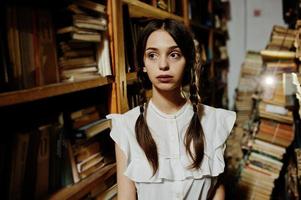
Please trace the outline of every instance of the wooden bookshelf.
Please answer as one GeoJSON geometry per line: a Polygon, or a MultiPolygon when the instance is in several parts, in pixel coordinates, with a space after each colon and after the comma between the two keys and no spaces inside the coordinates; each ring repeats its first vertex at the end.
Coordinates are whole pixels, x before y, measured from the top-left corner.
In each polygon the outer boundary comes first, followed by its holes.
{"type": "Polygon", "coordinates": [[[5,106],[28,102],[56,96],[60,95],[79,91],[92,88],[103,86],[109,84],[113,82],[113,78],[104,77],[100,77],[100,78],[91,79],[83,81],[71,82],[51,84],[45,86],[22,90],[10,92],[2,93],[0,95],[0,107],[5,106]]]}
{"type": "Polygon", "coordinates": [[[176,15],[163,10],[161,10],[152,6],[137,0],[122,0],[124,4],[125,3],[128,4],[131,17],[143,17],[162,18],[171,18],[180,21],[184,21],[184,17],[178,16],[176,15]]]}
{"type": "MultiPolygon", "coordinates": [[[[122,113],[128,111],[127,92],[127,84],[137,80],[137,72],[126,73],[125,68],[123,21],[123,13],[122,5],[128,5],[130,17],[171,18],[183,22],[187,24],[188,20],[188,0],[183,0],[179,1],[183,7],[182,9],[183,17],[173,14],[137,0],[115,0],[113,1],[105,1],[107,13],[110,20],[108,26],[111,31],[109,35],[111,49],[111,56],[112,70],[114,73],[114,77],[102,77],[86,80],[74,82],[67,82],[57,83],[21,90],[0,93],[0,107],[9,114],[14,113],[18,114],[27,109],[39,110],[45,114],[47,123],[55,118],[58,111],[64,114],[76,109],[80,109],[87,104],[97,104],[94,101],[90,102],[84,95],[86,90],[97,88],[104,86],[110,86],[102,88],[107,92],[112,96],[103,95],[102,92],[91,90],[92,94],[88,94],[94,97],[94,95],[105,101],[105,105],[109,105],[114,108],[104,108],[104,114],[108,114],[112,112],[122,113]],[[55,113],[50,113],[46,112],[52,104],[52,101],[43,101],[51,97],[59,100],[59,104],[55,113]],[[72,102],[69,106],[69,95],[64,95],[80,92],[72,98],[72,102]],[[42,105],[38,104],[41,100],[42,105]],[[33,102],[32,106],[30,102],[33,102]]],[[[76,183],[60,188],[55,192],[49,191],[43,194],[48,199],[82,199],[90,195],[97,190],[97,192],[101,192],[100,186],[105,185],[107,180],[116,174],[116,163],[106,166],[102,169],[83,179],[76,183]]],[[[40,113],[33,113],[29,120],[20,124],[16,123],[9,118],[7,121],[13,123],[18,127],[22,128],[37,129],[33,125],[28,123],[31,119],[39,125],[39,122],[44,123],[40,118],[40,113]]],[[[10,196],[5,187],[1,187],[0,192],[4,194],[5,199],[10,196]]],[[[9,186],[10,177],[7,177],[4,184],[9,186]]],[[[48,7],[43,5],[43,9],[48,10],[48,7]]],[[[49,5],[54,5],[50,0],[49,5]]],[[[22,3],[18,0],[17,5],[22,3]]],[[[148,96],[152,95],[150,90],[148,96]]],[[[6,167],[7,165],[0,165],[6,167]]],[[[36,6],[34,1],[34,7],[36,6]]]]}
{"type": "Polygon", "coordinates": [[[223,84],[220,86],[221,79],[222,75],[221,73],[227,71],[229,66],[229,60],[225,57],[224,52],[219,47],[226,47],[226,42],[228,39],[228,34],[227,30],[222,30],[227,27],[222,27],[222,22],[220,28],[216,28],[215,23],[217,19],[209,18],[199,14],[202,13],[206,13],[218,16],[218,18],[221,18],[222,13],[217,13],[221,11],[214,10],[216,2],[212,1],[202,1],[192,0],[189,2],[196,6],[191,8],[190,13],[189,26],[199,44],[199,51],[200,55],[206,55],[204,60],[202,60],[202,64],[203,70],[201,76],[201,81],[208,83],[213,83],[208,87],[207,85],[200,89],[204,96],[203,99],[203,103],[216,107],[227,108],[226,101],[222,101],[221,95],[226,98],[227,85],[223,84]],[[213,9],[208,10],[209,6],[213,9]],[[200,15],[200,17],[196,16],[200,15]],[[198,8],[200,9],[193,9],[198,8]]]}
{"type": "Polygon", "coordinates": [[[94,185],[94,186],[102,182],[111,176],[115,173],[116,173],[116,163],[114,163],[106,166],[102,169],[96,172],[92,175],[84,179],[77,183],[64,188],[60,190],[54,194],[48,199],[52,200],[71,199],[77,198],[75,199],[79,199],[81,198],[90,190],[91,190],[90,186],[94,185]]]}

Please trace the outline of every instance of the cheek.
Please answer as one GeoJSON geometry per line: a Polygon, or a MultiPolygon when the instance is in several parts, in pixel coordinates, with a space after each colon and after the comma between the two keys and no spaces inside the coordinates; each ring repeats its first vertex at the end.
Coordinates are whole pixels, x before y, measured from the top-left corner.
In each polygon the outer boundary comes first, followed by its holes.
{"type": "Polygon", "coordinates": [[[174,68],[177,70],[177,74],[182,77],[183,76],[185,72],[185,66],[186,68],[185,63],[186,62],[180,62],[182,63],[178,63],[178,65],[174,68]]]}

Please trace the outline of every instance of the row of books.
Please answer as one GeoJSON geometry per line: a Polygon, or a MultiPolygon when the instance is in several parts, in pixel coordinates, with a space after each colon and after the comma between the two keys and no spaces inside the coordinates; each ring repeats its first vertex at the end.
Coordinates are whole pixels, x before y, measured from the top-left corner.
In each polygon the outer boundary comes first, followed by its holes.
{"type": "Polygon", "coordinates": [[[43,125],[30,130],[25,130],[14,133],[14,135],[11,139],[11,143],[8,140],[5,147],[3,142],[0,144],[1,150],[7,154],[5,158],[1,157],[0,163],[1,169],[8,169],[5,171],[1,171],[0,175],[1,181],[10,184],[3,186],[6,188],[1,188],[1,193],[4,199],[38,199],[45,198],[50,193],[55,191],[62,186],[66,185],[68,181],[68,172],[65,160],[67,155],[65,153],[63,131],[61,124],[57,123],[43,125]]]}
{"type": "MultiPolygon", "coordinates": [[[[69,113],[60,114],[56,120],[44,125],[34,127],[29,130],[21,130],[17,132],[9,139],[5,143],[1,142],[0,147],[1,151],[0,158],[0,180],[10,184],[4,185],[1,189],[2,194],[5,199],[38,199],[49,198],[49,195],[54,194],[61,188],[73,185],[96,174],[100,177],[110,171],[115,171],[114,143],[110,138],[109,133],[111,126],[111,121],[104,118],[96,106],[83,108],[69,113]],[[70,120],[72,125],[71,129],[69,126],[70,120]],[[70,118],[68,123],[67,117],[70,118]]],[[[113,174],[112,181],[102,189],[101,193],[109,188],[116,183],[114,173],[110,173],[113,174]]]]}
{"type": "Polygon", "coordinates": [[[28,88],[59,82],[57,63],[56,46],[55,42],[53,22],[52,17],[50,12],[44,9],[39,9],[27,7],[6,6],[5,10],[6,12],[6,20],[2,26],[7,28],[3,30],[3,44],[2,60],[6,60],[5,65],[1,65],[0,67],[6,83],[6,88],[12,90],[28,88]],[[8,48],[8,54],[4,53],[8,48]]]}
{"type": "MultiPolygon", "coordinates": [[[[106,6],[91,0],[76,0],[63,8],[59,7],[56,11],[44,7],[22,6],[18,6],[11,4],[4,4],[2,10],[3,19],[0,23],[2,28],[1,35],[0,58],[1,62],[0,69],[0,92],[12,90],[25,89],[59,82],[63,80],[73,80],[81,74],[86,74],[79,77],[89,78],[112,75],[109,44],[107,15],[106,6]]],[[[54,6],[50,3],[49,7],[54,6]]]]}

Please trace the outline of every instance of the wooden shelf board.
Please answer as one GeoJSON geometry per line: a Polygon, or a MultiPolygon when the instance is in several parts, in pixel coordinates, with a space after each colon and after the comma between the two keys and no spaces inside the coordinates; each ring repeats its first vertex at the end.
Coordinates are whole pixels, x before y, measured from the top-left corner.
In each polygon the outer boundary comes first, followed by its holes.
{"type": "Polygon", "coordinates": [[[170,18],[181,21],[184,21],[184,18],[168,12],[163,10],[161,10],[150,5],[137,0],[123,0],[123,4],[124,3],[128,4],[131,17],[144,17],[163,18],[170,18]]]}
{"type": "Polygon", "coordinates": [[[3,106],[13,105],[15,104],[28,102],[41,99],[55,96],[74,92],[92,88],[101,86],[109,84],[113,82],[112,78],[105,77],[102,77],[98,78],[81,81],[60,83],[51,84],[44,86],[37,87],[28,89],[9,92],[1,93],[0,96],[0,107],[3,106]]]}
{"type": "Polygon", "coordinates": [[[77,183],[66,187],[60,190],[51,196],[49,199],[52,200],[69,199],[78,194],[76,193],[81,193],[85,188],[92,184],[101,178],[102,178],[102,182],[105,178],[107,178],[116,173],[116,163],[115,163],[105,166],[103,169],[96,172],[92,175],[84,179],[77,183]]]}

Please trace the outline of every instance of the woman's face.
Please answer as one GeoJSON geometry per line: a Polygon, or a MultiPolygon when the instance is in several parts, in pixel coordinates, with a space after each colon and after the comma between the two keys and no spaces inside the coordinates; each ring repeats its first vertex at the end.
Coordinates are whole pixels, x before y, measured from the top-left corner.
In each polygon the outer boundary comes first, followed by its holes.
{"type": "Polygon", "coordinates": [[[144,65],[145,63],[144,71],[146,71],[153,85],[153,89],[164,91],[169,91],[174,90],[180,88],[184,72],[186,61],[180,49],[174,40],[169,33],[164,30],[160,29],[151,33],[147,40],[144,55],[144,65]]]}

